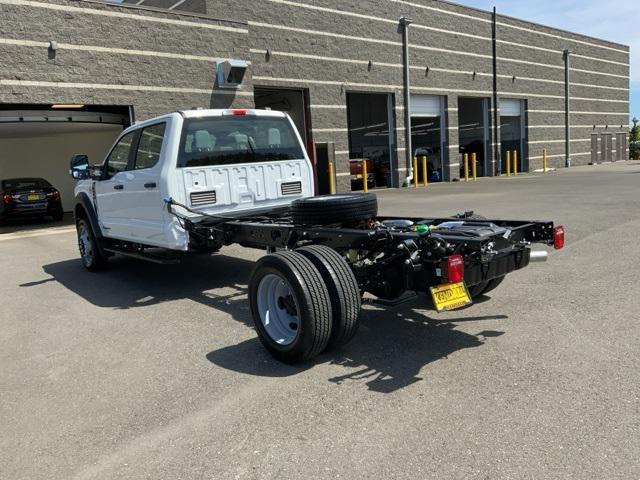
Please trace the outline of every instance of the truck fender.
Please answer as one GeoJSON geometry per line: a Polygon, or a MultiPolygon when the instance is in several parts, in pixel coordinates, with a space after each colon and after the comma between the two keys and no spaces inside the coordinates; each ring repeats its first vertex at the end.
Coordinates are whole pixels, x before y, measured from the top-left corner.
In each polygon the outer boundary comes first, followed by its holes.
{"type": "Polygon", "coordinates": [[[95,236],[98,239],[103,238],[103,234],[99,224],[96,212],[92,202],[91,201],[88,194],[84,192],[81,192],[76,195],[76,204],[74,210],[74,218],[76,223],[80,216],[85,216],[89,221],[95,236]]]}

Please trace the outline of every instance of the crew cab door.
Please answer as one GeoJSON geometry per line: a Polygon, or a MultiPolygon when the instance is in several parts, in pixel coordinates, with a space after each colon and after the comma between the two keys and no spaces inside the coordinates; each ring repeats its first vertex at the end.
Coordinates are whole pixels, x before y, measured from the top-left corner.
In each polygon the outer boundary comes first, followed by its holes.
{"type": "Polygon", "coordinates": [[[129,180],[127,171],[129,166],[136,138],[137,131],[132,131],[121,137],[116,143],[107,157],[103,165],[102,177],[94,183],[95,200],[99,223],[107,236],[115,238],[128,239],[130,221],[127,216],[127,200],[125,194],[129,180]]]}
{"type": "Polygon", "coordinates": [[[167,122],[164,121],[142,127],[123,136],[115,145],[107,158],[103,167],[103,179],[95,183],[96,198],[99,220],[106,232],[107,236],[138,243],[164,247],[164,213],[161,189],[161,158],[167,122]]]}
{"type": "Polygon", "coordinates": [[[123,192],[126,203],[124,210],[128,228],[127,237],[139,243],[164,247],[164,232],[165,218],[164,205],[162,198],[161,170],[162,166],[161,157],[165,140],[165,133],[168,123],[164,121],[142,127],[135,139],[135,147],[131,157],[130,167],[126,174],[126,184],[123,192]]]}

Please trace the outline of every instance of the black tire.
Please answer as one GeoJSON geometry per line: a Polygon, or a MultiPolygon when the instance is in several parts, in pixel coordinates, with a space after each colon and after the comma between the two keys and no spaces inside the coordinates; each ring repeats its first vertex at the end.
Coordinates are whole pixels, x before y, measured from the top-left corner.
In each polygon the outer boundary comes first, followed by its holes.
{"type": "Polygon", "coordinates": [[[502,276],[493,279],[471,287],[469,287],[469,293],[472,298],[476,298],[480,296],[488,293],[496,288],[501,284],[505,277],[506,276],[502,276]]]}
{"type": "Polygon", "coordinates": [[[326,195],[306,198],[297,200],[292,203],[291,211],[294,223],[304,225],[323,225],[351,223],[370,219],[376,216],[378,211],[377,198],[373,193],[363,193],[359,194],[348,194],[326,195]]]}
{"type": "MultiPolygon", "coordinates": [[[[294,363],[308,360],[318,355],[327,347],[331,334],[332,321],[330,296],[321,275],[311,261],[300,253],[288,251],[283,251],[262,257],[254,268],[249,281],[249,298],[252,315],[259,338],[264,347],[277,359],[287,363],[294,363]],[[271,311],[267,302],[263,301],[265,294],[261,289],[269,287],[262,285],[274,280],[270,275],[275,275],[276,281],[283,281],[289,293],[286,298],[277,297],[277,305],[281,312],[293,307],[297,322],[292,339],[288,342],[276,341],[269,329],[273,327],[277,313],[275,308],[271,311]],[[266,321],[268,311],[270,322],[266,321]],[[265,314],[263,320],[262,310],[265,314]],[[287,306],[281,305],[287,302],[287,306]]],[[[273,298],[267,294],[266,298],[273,298]]]]}
{"type": "Polygon", "coordinates": [[[320,273],[327,288],[330,297],[332,310],[332,329],[327,349],[337,348],[348,343],[354,336],[358,330],[361,307],[361,297],[358,283],[353,272],[344,258],[334,250],[326,246],[321,245],[305,246],[296,250],[310,260],[320,273]]]}
{"type": "Polygon", "coordinates": [[[482,295],[486,288],[487,288],[488,282],[484,282],[470,287],[468,287],[469,296],[470,295],[472,299],[474,299],[482,295]]]}
{"type": "Polygon", "coordinates": [[[486,287],[483,291],[482,294],[486,294],[498,287],[504,280],[506,276],[500,276],[502,277],[495,278],[489,281],[486,287]]]}
{"type": "Polygon", "coordinates": [[[98,271],[102,270],[107,266],[108,258],[103,254],[99,245],[99,241],[95,236],[90,224],[85,218],[80,218],[76,224],[79,250],[82,263],[85,268],[90,271],[98,271]]]}

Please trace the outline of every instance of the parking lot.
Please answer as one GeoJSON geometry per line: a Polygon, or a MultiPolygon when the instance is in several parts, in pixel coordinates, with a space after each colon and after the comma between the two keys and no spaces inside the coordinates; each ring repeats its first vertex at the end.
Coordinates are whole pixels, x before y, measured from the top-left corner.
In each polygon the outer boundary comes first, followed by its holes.
{"type": "Polygon", "coordinates": [[[640,285],[638,281],[640,222],[640,161],[578,168],[543,174],[379,192],[381,213],[395,216],[446,215],[470,209],[490,218],[553,220],[566,226],[567,245],[548,259],[510,275],[501,286],[468,309],[442,314],[430,310],[424,297],[393,308],[367,303],[362,326],[354,341],[342,350],[321,355],[315,362],[293,367],[277,363],[262,348],[253,329],[246,297],[246,281],[259,252],[228,246],[215,256],[194,256],[177,265],[161,266],[117,257],[106,272],[85,273],[78,258],[75,234],[70,223],[43,228],[10,226],[0,229],[0,398],[0,479],[107,479],[140,478],[276,479],[363,478],[443,479],[640,478],[640,285]]]}

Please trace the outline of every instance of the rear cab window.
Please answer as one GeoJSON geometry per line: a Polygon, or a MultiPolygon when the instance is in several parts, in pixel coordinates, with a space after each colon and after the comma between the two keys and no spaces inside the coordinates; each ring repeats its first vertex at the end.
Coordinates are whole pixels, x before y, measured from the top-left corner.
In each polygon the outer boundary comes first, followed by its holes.
{"type": "Polygon", "coordinates": [[[302,159],[305,158],[302,148],[290,122],[285,117],[247,116],[229,116],[185,119],[179,150],[178,167],[213,166],[302,159]]]}
{"type": "Polygon", "coordinates": [[[161,150],[164,138],[166,123],[161,123],[146,127],[141,130],[135,157],[134,168],[135,170],[152,168],[156,165],[160,158],[161,150]]]}

